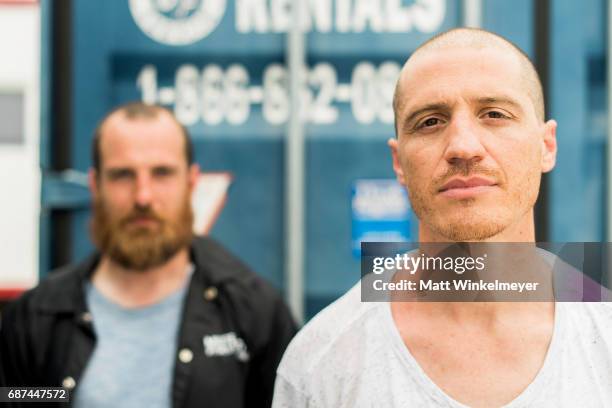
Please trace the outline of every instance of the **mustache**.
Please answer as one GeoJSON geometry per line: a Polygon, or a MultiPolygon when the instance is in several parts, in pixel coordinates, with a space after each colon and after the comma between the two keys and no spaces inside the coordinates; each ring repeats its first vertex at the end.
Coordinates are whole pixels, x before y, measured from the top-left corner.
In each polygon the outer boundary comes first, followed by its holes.
{"type": "Polygon", "coordinates": [[[136,206],[130,213],[121,219],[120,224],[123,226],[131,222],[141,218],[146,218],[151,219],[156,222],[161,223],[164,221],[150,206],[136,206]]]}
{"type": "Polygon", "coordinates": [[[432,185],[436,187],[436,191],[453,177],[458,175],[463,177],[486,176],[492,179],[500,185],[504,185],[502,173],[499,170],[477,164],[474,164],[467,161],[451,165],[443,174],[434,178],[432,185]]]}

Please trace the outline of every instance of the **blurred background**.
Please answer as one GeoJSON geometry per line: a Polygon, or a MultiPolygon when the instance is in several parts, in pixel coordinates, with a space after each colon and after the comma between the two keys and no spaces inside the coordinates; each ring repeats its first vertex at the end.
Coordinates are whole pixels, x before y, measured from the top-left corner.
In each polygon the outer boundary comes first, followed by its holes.
{"type": "Polygon", "coordinates": [[[415,239],[417,225],[402,190],[394,181],[386,140],[393,135],[392,92],[402,63],[420,43],[439,32],[458,26],[479,26],[509,38],[531,56],[544,82],[548,118],[557,119],[559,152],[556,170],[545,177],[536,213],[538,241],[606,241],[610,240],[608,186],[608,43],[609,5],[605,0],[239,0],[0,0],[0,271],[0,300],[7,301],[35,284],[57,266],[82,258],[93,249],[88,237],[89,197],[86,183],[92,133],[99,119],[114,106],[134,99],[168,106],[193,135],[197,162],[206,172],[230,174],[231,180],[224,207],[210,232],[260,274],[284,291],[297,317],[307,319],[351,287],[360,277],[359,242],[415,239]]]}

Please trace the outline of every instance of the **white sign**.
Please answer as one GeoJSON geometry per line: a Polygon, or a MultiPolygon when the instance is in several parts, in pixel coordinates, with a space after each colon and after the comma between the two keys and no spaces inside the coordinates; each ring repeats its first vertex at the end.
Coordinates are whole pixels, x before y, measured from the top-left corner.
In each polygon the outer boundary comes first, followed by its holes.
{"type": "Polygon", "coordinates": [[[226,6],[226,0],[129,0],[129,9],[136,23],[143,32],[153,39],[163,44],[178,46],[192,44],[204,38],[217,28],[225,12],[226,6]]]}
{"type": "Polygon", "coordinates": [[[194,219],[193,232],[199,235],[207,235],[210,231],[224,206],[226,201],[228,189],[232,181],[232,175],[226,172],[216,173],[208,172],[210,173],[202,173],[199,178],[195,189],[192,196],[192,206],[194,213],[194,219]]]}
{"type": "MultiPolygon", "coordinates": [[[[304,32],[314,31],[324,33],[334,32],[341,33],[361,33],[367,30],[377,33],[406,33],[416,31],[431,33],[440,29],[446,14],[446,0],[416,0],[410,5],[402,4],[404,0],[301,0],[300,21],[296,22],[304,32]]],[[[206,37],[217,28],[226,11],[226,0],[129,0],[130,11],[136,23],[147,36],[163,44],[179,46],[192,44],[206,37]]],[[[293,24],[292,19],[292,0],[235,0],[235,28],[238,33],[255,33],[260,34],[288,32],[293,24]]]]}
{"type": "MultiPolygon", "coordinates": [[[[412,5],[403,5],[401,0],[303,0],[300,12],[301,19],[299,23],[304,31],[314,31],[327,33],[333,30],[339,33],[360,33],[368,29],[374,32],[389,32],[404,33],[414,31],[429,33],[438,30],[443,22],[446,12],[446,0],[416,0],[412,5]]],[[[236,19],[235,23],[236,31],[243,33],[281,33],[288,32],[293,23],[291,19],[291,0],[236,0],[236,19]]]]}
{"type": "Polygon", "coordinates": [[[393,179],[359,179],[354,184],[354,195],[352,201],[352,206],[354,217],[363,220],[375,220],[379,221],[396,220],[402,220],[408,217],[410,209],[410,205],[405,188],[393,179]]]}

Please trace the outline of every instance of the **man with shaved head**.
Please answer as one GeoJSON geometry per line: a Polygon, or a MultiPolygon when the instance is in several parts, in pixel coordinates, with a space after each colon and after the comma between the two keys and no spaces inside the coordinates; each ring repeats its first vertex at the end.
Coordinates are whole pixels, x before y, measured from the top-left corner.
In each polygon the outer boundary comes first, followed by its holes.
{"type": "MultiPolygon", "coordinates": [[[[503,407],[612,407],[612,308],[609,304],[561,303],[550,300],[534,302],[453,302],[407,301],[362,302],[359,284],[309,322],[289,346],[278,369],[273,407],[292,407],[503,407]]],[[[490,245],[494,242],[535,243],[534,209],[542,173],[554,169],[556,154],[556,123],[552,120],[545,121],[542,88],[534,67],[525,54],[509,41],[495,34],[475,29],[454,29],[430,39],[413,53],[401,71],[393,101],[396,137],[389,140],[397,180],[407,188],[412,207],[419,220],[419,242],[429,244],[468,242],[490,245]]]]}

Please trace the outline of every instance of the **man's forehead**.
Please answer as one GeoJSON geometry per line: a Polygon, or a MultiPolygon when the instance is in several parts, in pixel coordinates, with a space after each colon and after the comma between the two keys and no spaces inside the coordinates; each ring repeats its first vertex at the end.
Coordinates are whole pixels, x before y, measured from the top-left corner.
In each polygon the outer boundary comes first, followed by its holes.
{"type": "Polygon", "coordinates": [[[460,48],[435,49],[423,51],[419,51],[412,55],[406,62],[401,73],[400,80],[403,82],[418,74],[420,76],[437,76],[442,69],[453,69],[457,71],[462,69],[470,71],[475,75],[479,70],[494,66],[500,71],[499,76],[506,76],[506,80],[509,74],[514,74],[517,78],[522,75],[522,65],[520,59],[512,53],[506,52],[507,50],[492,47],[480,48],[462,47],[460,48]]]}
{"type": "Polygon", "coordinates": [[[535,113],[539,120],[544,120],[544,103],[541,85],[536,71],[529,59],[519,48],[505,39],[492,33],[476,29],[455,29],[433,38],[417,49],[406,62],[400,74],[394,98],[394,110],[396,115],[401,111],[405,104],[405,100],[410,91],[404,89],[407,81],[416,76],[421,79],[437,75],[436,67],[442,67],[454,64],[469,67],[474,70],[473,75],[477,75],[478,64],[485,64],[491,61],[500,61],[500,78],[494,81],[502,83],[514,81],[516,90],[523,92],[531,99],[535,113]],[[426,69],[418,69],[426,66],[426,69]]]}
{"type": "Polygon", "coordinates": [[[104,123],[101,128],[101,142],[102,146],[111,146],[118,143],[136,140],[141,140],[146,143],[158,143],[183,145],[182,129],[168,113],[161,111],[156,116],[146,117],[128,117],[124,112],[117,112],[111,115],[104,123]]]}
{"type": "Polygon", "coordinates": [[[520,64],[513,58],[496,50],[485,50],[457,49],[446,52],[435,51],[415,56],[406,63],[400,79],[403,84],[417,89],[426,80],[430,80],[434,86],[439,78],[450,79],[454,77],[473,79],[478,79],[479,73],[500,78],[499,85],[520,79],[521,73],[520,64]]]}
{"type": "Polygon", "coordinates": [[[508,52],[508,48],[490,47],[460,47],[458,48],[437,48],[420,51],[412,55],[403,67],[398,83],[397,101],[395,101],[396,115],[404,111],[414,104],[421,105],[423,98],[430,102],[462,98],[477,101],[487,97],[506,99],[530,103],[531,91],[522,62],[515,52],[508,52]]]}
{"type": "Polygon", "coordinates": [[[185,142],[182,130],[170,115],[162,112],[154,117],[138,117],[130,118],[120,112],[109,117],[101,127],[100,145],[103,161],[107,164],[114,162],[128,160],[136,160],[140,162],[151,161],[184,161],[185,142]]]}

